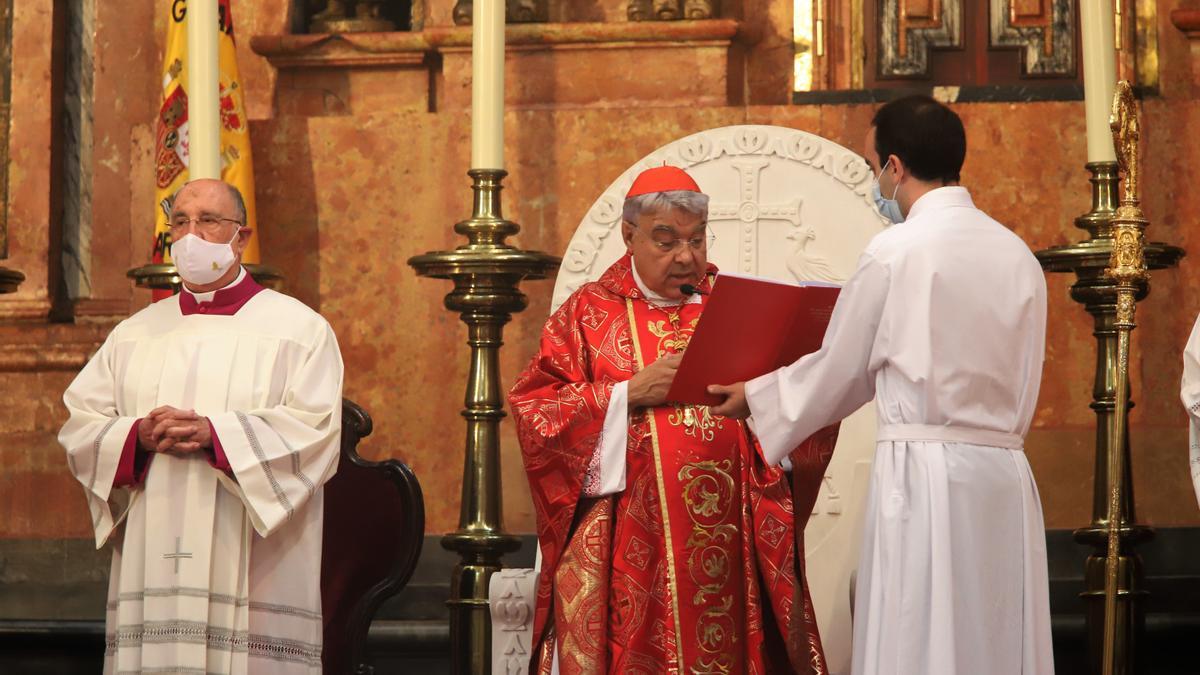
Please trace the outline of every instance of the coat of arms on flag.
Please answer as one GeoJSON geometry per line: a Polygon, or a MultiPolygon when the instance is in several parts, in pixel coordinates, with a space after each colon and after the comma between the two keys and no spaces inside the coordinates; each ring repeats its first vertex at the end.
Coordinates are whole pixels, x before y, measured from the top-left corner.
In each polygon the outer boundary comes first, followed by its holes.
{"type": "MultiPolygon", "coordinates": [[[[171,197],[189,180],[187,30],[188,11],[170,12],[162,81],[162,102],[156,124],[155,163],[156,197],[154,245],[152,259],[155,264],[170,263],[170,238],[167,219],[171,197]]],[[[247,226],[256,230],[243,254],[243,262],[253,264],[259,262],[252,156],[241,85],[237,67],[231,0],[219,0],[219,91],[221,178],[241,190],[247,209],[247,226]]],[[[182,4],[173,1],[173,8],[182,4]]]]}

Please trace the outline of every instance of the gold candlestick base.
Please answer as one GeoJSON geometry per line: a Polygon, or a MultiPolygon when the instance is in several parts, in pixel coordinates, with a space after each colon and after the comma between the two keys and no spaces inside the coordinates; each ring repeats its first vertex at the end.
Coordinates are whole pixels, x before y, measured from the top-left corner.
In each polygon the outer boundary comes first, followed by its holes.
{"type": "MultiPolygon", "coordinates": [[[[148,264],[128,271],[126,276],[134,280],[136,287],[163,290],[170,290],[176,293],[180,290],[182,283],[174,264],[148,264]]],[[[268,266],[257,264],[245,264],[246,271],[262,286],[276,290],[282,288],[283,276],[278,270],[268,266]]]]}
{"type": "Polygon", "coordinates": [[[25,279],[24,274],[18,271],[0,266],[0,294],[4,294],[16,292],[19,286],[25,279]]]}
{"type": "Polygon", "coordinates": [[[504,324],[527,306],[527,297],[517,289],[521,281],[547,278],[561,260],[541,252],[519,250],[505,243],[505,239],[519,231],[519,226],[501,216],[500,193],[504,170],[470,170],[473,181],[473,217],[455,225],[455,231],[467,237],[469,242],[452,251],[438,251],[416,256],[407,261],[422,276],[452,280],[455,288],[444,298],[446,308],[459,313],[468,328],[468,343],[471,350],[465,409],[461,413],[468,420],[459,529],[444,536],[442,546],[459,553],[461,558],[451,577],[450,620],[452,672],[459,674],[491,672],[491,626],[487,591],[491,576],[501,568],[502,555],[519,549],[519,539],[503,531],[499,457],[499,424],[505,414],[500,388],[499,355],[504,324]]]}

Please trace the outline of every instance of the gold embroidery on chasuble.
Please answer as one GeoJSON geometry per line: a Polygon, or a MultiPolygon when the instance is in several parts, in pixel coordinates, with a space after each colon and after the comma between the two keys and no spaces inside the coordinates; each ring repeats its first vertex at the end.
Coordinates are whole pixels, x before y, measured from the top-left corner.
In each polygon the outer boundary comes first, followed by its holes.
{"type": "Polygon", "coordinates": [[[694,605],[703,607],[696,630],[697,645],[709,656],[700,660],[705,672],[730,672],[733,648],[738,639],[738,628],[731,613],[733,598],[728,591],[735,564],[742,562],[731,557],[730,553],[740,554],[742,550],[737,524],[740,514],[734,511],[734,503],[740,503],[737,484],[731,474],[733,462],[727,459],[719,461],[709,460],[685,464],[679,471],[677,476],[682,485],[684,500],[692,525],[692,532],[686,543],[689,575],[697,588],[692,600],[694,605]]]}
{"type": "Polygon", "coordinates": [[[665,355],[679,353],[685,350],[698,323],[698,316],[685,323],[681,319],[681,307],[666,308],[656,307],[667,314],[666,320],[651,320],[647,322],[647,328],[651,334],[660,338],[656,349],[657,357],[660,358],[665,355]]]}
{"type": "Polygon", "coordinates": [[[608,614],[609,559],[606,551],[610,545],[612,499],[598,499],[588,505],[567,547],[555,572],[555,585],[558,601],[555,607],[555,625],[559,647],[560,673],[567,674],[601,673],[605,671],[607,640],[606,629],[608,614]]]}
{"type": "Polygon", "coordinates": [[[714,437],[714,427],[719,430],[724,428],[724,418],[712,414],[708,406],[696,405],[673,404],[674,410],[668,417],[668,422],[674,426],[682,426],[686,434],[704,441],[712,441],[714,437]]]}
{"type": "MultiPolygon", "coordinates": [[[[648,410],[645,415],[650,427],[650,439],[653,450],[654,470],[657,486],[657,501],[661,509],[663,535],[665,542],[665,556],[670,614],[673,624],[671,631],[664,622],[656,622],[652,643],[667,653],[667,664],[677,669],[683,664],[682,640],[676,638],[682,635],[681,627],[677,575],[669,510],[666,500],[662,498],[666,493],[662,453],[659,445],[656,419],[658,411],[648,410]],[[672,645],[674,649],[666,650],[667,645],[672,645]]],[[[646,361],[642,348],[634,302],[630,299],[626,299],[627,310],[636,363],[639,370],[646,367],[646,361]]],[[[648,303],[641,304],[648,308],[648,303]]]]}
{"type": "Polygon", "coordinates": [[[538,535],[544,561],[534,618],[539,673],[547,674],[557,652],[562,675],[705,673],[760,675],[810,670],[801,628],[793,640],[783,635],[791,617],[807,614],[799,605],[792,612],[794,542],[787,524],[792,520],[790,491],[777,470],[764,474],[739,421],[715,417],[703,407],[665,406],[630,413],[625,490],[603,498],[583,497],[580,487],[602,432],[613,386],[668,353],[684,351],[695,331],[702,304],[660,309],[637,297],[628,257],[573,295],[546,324],[539,351],[509,394],[538,518],[538,535]]]}
{"type": "MultiPolygon", "coordinates": [[[[682,353],[688,345],[694,333],[699,320],[698,312],[691,318],[685,321],[681,316],[684,311],[695,308],[695,305],[683,305],[672,307],[651,306],[666,314],[666,319],[650,319],[646,326],[648,331],[659,340],[656,349],[657,358],[672,354],[682,353]]],[[[703,441],[713,441],[716,430],[724,429],[724,418],[712,414],[709,406],[682,404],[672,404],[674,410],[667,418],[668,423],[677,427],[683,427],[686,434],[703,441]]]]}
{"type": "MultiPolygon", "coordinates": [[[[751,672],[755,670],[745,659],[743,634],[751,620],[747,613],[743,569],[747,559],[741,529],[744,503],[739,445],[740,425],[712,415],[707,407],[672,405],[647,411],[653,450],[657,492],[666,543],[667,569],[673,624],[662,625],[664,646],[669,638],[676,642],[677,672],[695,675],[751,672]]],[[[701,307],[697,305],[665,308],[629,301],[630,324],[639,328],[633,337],[638,362],[646,360],[642,345],[654,345],[650,353],[655,359],[684,350],[695,331],[701,307]]]]}
{"type": "Polygon", "coordinates": [[[628,259],[614,264],[602,281],[583,286],[546,325],[539,352],[510,395],[527,473],[533,486],[544,565],[535,619],[539,673],[547,673],[556,653],[562,675],[617,673],[721,673],[754,675],[792,671],[787,656],[804,672],[809,664],[802,643],[781,660],[782,627],[762,612],[770,603],[772,619],[792,617],[791,607],[761,590],[761,576],[777,581],[784,595],[788,553],[794,549],[790,535],[776,539],[777,522],[790,522],[790,499],[784,483],[762,495],[763,483],[747,474],[754,465],[740,421],[717,418],[699,407],[666,406],[632,411],[629,417],[625,491],[596,500],[580,494],[580,480],[600,438],[612,386],[661,357],[687,348],[703,305],[671,308],[670,314],[635,297],[628,259]],[[756,533],[769,513],[768,542],[755,543],[756,533]]]}

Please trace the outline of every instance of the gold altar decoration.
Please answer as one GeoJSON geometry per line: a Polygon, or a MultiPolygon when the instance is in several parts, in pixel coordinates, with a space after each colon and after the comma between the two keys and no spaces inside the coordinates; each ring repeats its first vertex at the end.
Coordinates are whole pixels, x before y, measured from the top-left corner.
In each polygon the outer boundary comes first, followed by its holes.
{"type": "Polygon", "coordinates": [[[468,328],[470,367],[466,391],[466,407],[461,413],[468,421],[459,528],[442,539],[443,547],[459,553],[462,559],[452,574],[450,606],[450,641],[452,672],[459,674],[481,674],[491,672],[491,629],[488,598],[490,576],[500,570],[502,555],[519,549],[520,539],[503,531],[501,504],[499,425],[506,413],[500,387],[499,357],[503,326],[529,303],[517,287],[522,280],[545,279],[559,264],[561,259],[541,252],[520,250],[504,242],[519,231],[519,225],[502,217],[500,196],[501,182],[507,172],[500,169],[472,169],[468,173],[473,180],[473,216],[453,226],[456,232],[467,237],[468,242],[452,251],[438,251],[416,256],[407,261],[421,276],[451,280],[455,286],[443,301],[448,310],[458,312],[468,328]]]}
{"type": "Polygon", "coordinates": [[[325,8],[310,18],[309,32],[318,33],[388,32],[396,30],[396,25],[383,16],[382,9],[385,0],[328,0],[325,8]]]}
{"type": "MultiPolygon", "coordinates": [[[[1121,81],[1117,85],[1110,122],[1119,169],[1125,175],[1123,196],[1112,222],[1113,244],[1109,266],[1104,275],[1116,284],[1116,313],[1117,349],[1115,379],[1115,402],[1117,410],[1126,409],[1129,395],[1129,356],[1131,332],[1136,327],[1135,318],[1137,284],[1148,280],[1144,255],[1143,232],[1148,223],[1140,209],[1138,192],[1139,170],[1138,146],[1140,135],[1138,113],[1129,81],[1121,81]]],[[[1103,675],[1114,675],[1118,672],[1118,649],[1129,652],[1127,635],[1118,636],[1118,604],[1121,543],[1119,532],[1119,518],[1124,488],[1124,476],[1120,468],[1124,459],[1121,445],[1114,442],[1109,444],[1107,460],[1108,496],[1107,514],[1107,555],[1105,561],[1105,609],[1103,667],[1103,675]]],[[[1119,414],[1113,419],[1114,438],[1125,437],[1127,417],[1119,414]]]]}
{"type": "Polygon", "coordinates": [[[1130,84],[1124,80],[1117,85],[1112,118],[1118,161],[1089,162],[1086,167],[1091,174],[1092,209],[1074,222],[1089,235],[1084,241],[1045,249],[1035,254],[1047,272],[1073,272],[1077,278],[1070,295],[1092,315],[1098,345],[1092,407],[1097,417],[1092,521],[1075,532],[1076,542],[1094,547],[1086,562],[1084,578],[1089,660],[1088,672],[1127,675],[1137,672],[1137,645],[1144,633],[1144,574],[1136,546],[1154,537],[1153,528],[1137,523],[1131,477],[1132,456],[1128,432],[1129,392],[1128,363],[1135,304],[1149,293],[1149,270],[1174,268],[1185,253],[1181,248],[1161,242],[1142,242],[1147,222],[1138,206],[1138,116],[1130,84]],[[1125,171],[1124,195],[1117,207],[1118,171],[1125,171]]]}

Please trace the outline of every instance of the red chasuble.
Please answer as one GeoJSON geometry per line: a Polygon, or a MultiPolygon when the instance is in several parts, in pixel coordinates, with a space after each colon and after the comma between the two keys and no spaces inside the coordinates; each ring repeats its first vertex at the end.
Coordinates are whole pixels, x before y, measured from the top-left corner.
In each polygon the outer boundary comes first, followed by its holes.
{"type": "MultiPolygon", "coordinates": [[[[783,471],[766,466],[743,422],[712,415],[706,406],[667,405],[640,411],[630,417],[625,491],[597,499],[583,496],[585,473],[597,447],[612,387],[660,357],[685,350],[704,304],[659,307],[646,300],[635,284],[627,255],[608,269],[599,281],[580,287],[546,323],[539,352],[509,393],[532,491],[543,558],[534,628],[536,650],[531,670],[549,674],[557,641],[560,673],[827,673],[811,602],[803,581],[801,546],[794,532],[802,532],[837,436],[836,426],[822,431],[792,453],[799,474],[795,494],[804,509],[794,519],[792,490],[783,471]]],[[[708,292],[716,269],[712,265],[700,291],[708,292]]]]}

